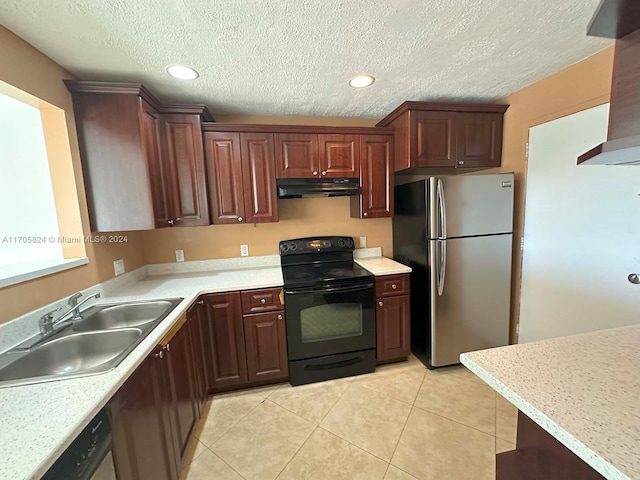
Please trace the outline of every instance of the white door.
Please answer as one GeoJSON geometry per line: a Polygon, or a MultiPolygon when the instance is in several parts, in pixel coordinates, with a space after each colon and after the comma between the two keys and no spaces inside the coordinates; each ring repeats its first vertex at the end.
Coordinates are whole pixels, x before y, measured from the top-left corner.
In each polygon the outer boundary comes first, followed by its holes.
{"type": "Polygon", "coordinates": [[[605,104],[530,129],[530,151],[527,177],[519,342],[525,342],[632,324],[640,322],[640,285],[632,285],[626,277],[631,273],[640,271],[640,166],[577,166],[576,160],[578,156],[606,140],[609,105],[605,104]]]}

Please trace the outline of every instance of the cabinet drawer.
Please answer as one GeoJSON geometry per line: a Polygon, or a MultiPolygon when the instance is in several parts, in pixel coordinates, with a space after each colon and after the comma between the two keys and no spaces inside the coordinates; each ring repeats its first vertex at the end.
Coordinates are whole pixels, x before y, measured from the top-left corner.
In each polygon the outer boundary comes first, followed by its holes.
{"type": "Polygon", "coordinates": [[[401,275],[393,275],[378,277],[376,279],[376,296],[380,297],[402,295],[407,295],[410,293],[409,276],[408,274],[403,274],[401,275]]]}
{"type": "Polygon", "coordinates": [[[242,302],[242,308],[243,314],[266,312],[270,311],[281,310],[284,308],[281,298],[283,292],[282,288],[273,288],[269,289],[264,289],[247,291],[241,292],[242,302]]]}

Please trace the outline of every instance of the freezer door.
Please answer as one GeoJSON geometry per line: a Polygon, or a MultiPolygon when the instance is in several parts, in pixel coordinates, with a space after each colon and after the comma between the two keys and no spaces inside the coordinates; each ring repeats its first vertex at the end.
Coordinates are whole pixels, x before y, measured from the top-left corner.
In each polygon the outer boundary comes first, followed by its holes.
{"type": "Polygon", "coordinates": [[[507,345],[509,340],[510,296],[512,234],[444,240],[429,240],[429,251],[431,270],[430,307],[430,364],[435,367],[460,363],[459,354],[471,351],[507,345]]]}
{"type": "MultiPolygon", "coordinates": [[[[433,229],[438,232],[438,236],[450,238],[507,233],[513,232],[513,212],[514,178],[512,173],[491,175],[468,175],[437,177],[430,179],[429,192],[429,212],[433,229]],[[438,195],[438,188],[442,194],[438,195]]],[[[428,235],[433,239],[437,236],[428,235]]]]}

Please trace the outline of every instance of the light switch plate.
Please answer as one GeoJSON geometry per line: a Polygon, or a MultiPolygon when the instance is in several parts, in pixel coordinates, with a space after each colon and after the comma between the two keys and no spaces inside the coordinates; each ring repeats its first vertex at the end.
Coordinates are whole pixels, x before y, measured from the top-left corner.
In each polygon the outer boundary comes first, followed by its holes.
{"type": "Polygon", "coordinates": [[[125,272],[124,260],[122,259],[118,259],[113,262],[115,276],[118,276],[124,274],[125,272]]]}
{"type": "Polygon", "coordinates": [[[242,257],[246,257],[249,256],[249,249],[248,245],[241,245],[240,248],[241,255],[242,257]]]}
{"type": "Polygon", "coordinates": [[[366,236],[360,236],[360,242],[359,247],[362,248],[366,248],[367,246],[367,240],[366,236]]]}
{"type": "Polygon", "coordinates": [[[183,250],[179,249],[175,251],[176,262],[183,262],[185,261],[184,257],[184,253],[183,250]]]}

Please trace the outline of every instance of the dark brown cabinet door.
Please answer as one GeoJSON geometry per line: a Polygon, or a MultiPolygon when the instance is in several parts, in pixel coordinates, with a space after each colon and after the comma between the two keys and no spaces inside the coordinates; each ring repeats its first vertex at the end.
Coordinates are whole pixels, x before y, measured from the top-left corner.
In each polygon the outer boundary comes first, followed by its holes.
{"type": "Polygon", "coordinates": [[[410,296],[397,296],[395,297],[386,297],[377,299],[376,315],[377,335],[377,361],[383,361],[396,359],[407,357],[410,353],[410,296]]]}
{"type": "Polygon", "coordinates": [[[158,358],[159,352],[155,352],[144,361],[106,405],[112,425],[114,462],[118,479],[132,480],[177,480],[178,472],[172,441],[169,414],[170,401],[166,358],[158,358]]]}
{"type": "Polygon", "coordinates": [[[353,177],[358,177],[360,170],[360,152],[359,135],[354,135],[329,134],[327,135],[319,135],[318,138],[320,157],[319,161],[320,169],[320,176],[328,178],[353,177]]]}
{"type": "Polygon", "coordinates": [[[274,134],[277,170],[276,172],[277,178],[316,178],[320,175],[318,144],[318,135],[314,134],[283,134],[274,134]]]}
{"type": "Polygon", "coordinates": [[[411,113],[410,149],[411,167],[454,167],[456,163],[456,112],[439,112],[417,111],[411,113]]]}
{"type": "Polygon", "coordinates": [[[288,364],[286,348],[286,335],[284,319],[284,312],[264,313],[244,316],[244,331],[248,372],[248,378],[250,382],[265,380],[282,379],[288,377],[288,364]]]}
{"type": "Polygon", "coordinates": [[[456,168],[497,167],[501,166],[503,118],[503,114],[477,113],[458,113],[457,124],[457,157],[456,168]]]}
{"type": "Polygon", "coordinates": [[[209,195],[211,210],[211,219],[214,224],[235,224],[244,222],[245,210],[242,179],[242,171],[240,147],[240,134],[223,132],[205,132],[204,138],[209,190],[209,195]]]}
{"type": "Polygon", "coordinates": [[[147,163],[153,208],[155,228],[169,227],[173,219],[173,208],[171,202],[171,190],[169,182],[169,173],[161,154],[161,139],[160,116],[154,108],[141,98],[139,98],[140,106],[140,118],[142,149],[147,163]]]}
{"type": "Polygon", "coordinates": [[[204,301],[198,300],[187,312],[187,322],[189,326],[191,337],[191,348],[193,360],[195,393],[199,410],[201,412],[208,396],[209,390],[207,382],[206,356],[205,351],[205,333],[204,316],[202,312],[204,301]]]}
{"type": "Polygon", "coordinates": [[[393,135],[363,135],[360,139],[360,157],[361,161],[360,174],[360,195],[351,196],[351,217],[358,218],[380,218],[393,216],[393,202],[394,186],[393,135]]]}
{"type": "Polygon", "coordinates": [[[168,193],[172,197],[173,217],[174,225],[183,226],[207,225],[210,223],[207,199],[205,167],[201,124],[199,115],[178,114],[166,114],[161,116],[164,127],[164,152],[165,162],[168,172],[168,193]]]}
{"type": "Polygon", "coordinates": [[[170,409],[170,415],[175,453],[179,461],[179,468],[198,419],[198,406],[195,387],[193,362],[189,324],[185,323],[164,347],[166,354],[166,360],[168,367],[171,398],[170,409]]]}
{"type": "Polygon", "coordinates": [[[207,347],[210,353],[209,381],[213,390],[224,388],[245,383],[247,382],[247,369],[240,292],[203,295],[204,305],[206,310],[208,343],[207,347]]]}
{"type": "Polygon", "coordinates": [[[278,221],[274,143],[274,135],[269,133],[240,133],[245,213],[245,221],[249,223],[265,223],[278,221]]]}

